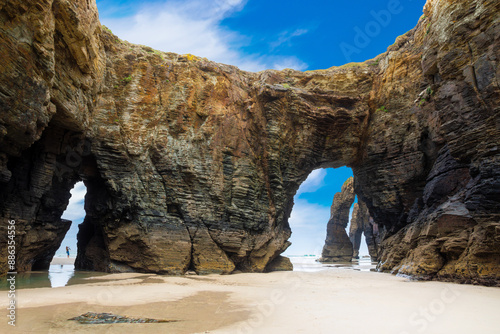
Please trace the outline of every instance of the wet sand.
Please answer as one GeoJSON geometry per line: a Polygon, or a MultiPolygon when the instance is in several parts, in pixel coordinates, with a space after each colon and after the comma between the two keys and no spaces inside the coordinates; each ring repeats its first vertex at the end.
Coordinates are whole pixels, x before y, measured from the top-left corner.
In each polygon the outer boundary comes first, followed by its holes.
{"type": "Polygon", "coordinates": [[[169,277],[145,274],[112,274],[92,279],[92,283],[55,288],[23,289],[17,291],[17,326],[13,328],[6,322],[7,291],[0,300],[3,316],[2,333],[237,333],[382,333],[387,334],[436,333],[498,333],[498,312],[500,308],[500,289],[435,282],[413,282],[392,275],[335,268],[330,269],[316,272],[281,272],[265,274],[249,274],[169,277]],[[137,318],[144,317],[165,320],[176,320],[178,322],[145,324],[114,324],[84,325],[67,319],[81,315],[87,312],[105,312],[137,318]]]}

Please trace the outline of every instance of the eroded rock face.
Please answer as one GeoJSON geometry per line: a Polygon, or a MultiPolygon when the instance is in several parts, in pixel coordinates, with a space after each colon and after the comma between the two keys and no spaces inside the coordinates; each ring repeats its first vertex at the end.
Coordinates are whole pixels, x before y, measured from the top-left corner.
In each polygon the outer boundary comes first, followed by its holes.
{"type": "Polygon", "coordinates": [[[375,113],[369,132],[363,165],[353,168],[360,186],[357,192],[367,204],[375,221],[389,230],[381,244],[379,269],[425,278],[456,279],[465,282],[488,284],[498,284],[500,272],[499,201],[499,106],[498,63],[500,28],[497,16],[489,14],[500,10],[499,2],[487,1],[462,1],[448,2],[428,1],[424,9],[425,17],[413,32],[402,37],[390,49],[383,67],[385,83],[379,85],[378,105],[387,105],[388,113],[375,113]],[[422,91],[413,102],[406,98],[410,82],[403,77],[419,78],[417,90],[422,91]],[[398,135],[398,131],[406,131],[406,135],[398,135]]]}
{"type": "MultiPolygon", "coordinates": [[[[79,179],[87,184],[86,217],[80,229],[77,265],[80,269],[181,273],[191,268],[200,273],[226,273],[235,270],[262,272],[288,247],[290,232],[288,221],[297,188],[314,168],[352,166],[356,180],[355,192],[365,202],[375,223],[384,231],[379,253],[379,269],[424,277],[494,284],[500,280],[500,227],[499,78],[499,6],[498,1],[428,1],[417,27],[403,36],[383,54],[362,64],[319,71],[300,72],[291,70],[250,73],[189,55],[181,56],[123,42],[100,26],[94,1],[38,0],[26,2],[11,0],[0,3],[0,183],[0,212],[3,229],[9,219],[17,220],[19,271],[46,266],[69,224],[59,219],[69,199],[69,189],[79,179]]],[[[1,247],[0,266],[6,273],[6,247],[1,247]]],[[[0,231],[3,245],[6,233],[0,231]]]]}
{"type": "Polygon", "coordinates": [[[287,221],[293,205],[293,196],[302,182],[316,166],[341,166],[345,160],[355,159],[369,112],[369,107],[362,97],[368,98],[373,73],[367,68],[339,69],[307,73],[292,71],[267,71],[256,74],[243,72],[234,67],[218,64],[192,56],[158,53],[149,48],[116,41],[113,35],[104,32],[103,38],[109,59],[104,90],[97,102],[88,131],[99,174],[94,176],[87,175],[87,217],[83,225],[77,262],[80,268],[102,269],[102,264],[123,270],[141,270],[171,273],[181,273],[191,268],[200,273],[227,273],[235,270],[262,272],[289,244],[290,229],[287,221]]]}
{"type": "MultiPolygon", "coordinates": [[[[5,230],[8,219],[16,221],[17,271],[48,268],[49,263],[72,222],[59,219],[67,204],[70,196],[68,192],[81,176],[80,169],[88,164],[89,155],[83,152],[82,143],[97,93],[101,90],[105,65],[105,52],[101,39],[101,28],[95,2],[83,0],[77,1],[56,0],[52,1],[3,1],[0,5],[0,55],[3,60],[0,73],[0,192],[0,208],[2,223],[2,245],[6,234],[5,230]]],[[[2,246],[0,263],[2,273],[6,271],[7,248],[2,246]]]]}
{"type": "Polygon", "coordinates": [[[341,189],[341,192],[336,193],[334,196],[331,208],[331,215],[327,225],[327,234],[321,257],[318,261],[322,262],[351,262],[353,255],[353,246],[347,234],[346,229],[349,222],[349,213],[355,199],[354,186],[354,178],[349,178],[344,184],[341,189]]]}
{"type": "Polygon", "coordinates": [[[359,258],[359,251],[361,244],[362,235],[364,234],[370,257],[374,261],[378,261],[378,246],[380,242],[380,238],[378,225],[374,223],[373,219],[370,216],[368,209],[364,203],[358,199],[358,203],[354,203],[353,210],[349,232],[349,239],[353,246],[353,258],[359,258]]]}

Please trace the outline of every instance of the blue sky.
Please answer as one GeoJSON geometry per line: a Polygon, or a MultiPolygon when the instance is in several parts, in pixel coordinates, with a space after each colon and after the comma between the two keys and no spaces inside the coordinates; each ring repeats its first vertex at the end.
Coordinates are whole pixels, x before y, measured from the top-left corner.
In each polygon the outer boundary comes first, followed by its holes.
{"type": "Polygon", "coordinates": [[[56,254],[60,256],[65,255],[65,247],[68,246],[72,249],[70,252],[71,256],[76,256],[77,246],[77,242],[78,224],[82,223],[85,216],[84,203],[84,199],[86,192],[86,188],[83,182],[78,182],[70,192],[71,196],[68,206],[62,216],[63,219],[67,219],[73,222],[61,245],[56,254]]]}
{"type": "Polygon", "coordinates": [[[371,0],[341,1],[311,0],[307,2],[294,0],[282,1],[246,0],[148,0],[144,1],[116,0],[97,0],[101,21],[122,39],[150,46],[160,50],[179,53],[190,53],[224,63],[235,65],[245,70],[258,71],[270,68],[280,69],[288,67],[303,70],[323,69],[344,64],[353,61],[362,61],[372,58],[381,53],[400,35],[413,28],[422,14],[424,0],[393,0],[375,1],[371,0]]]}
{"type": "MultiPolygon", "coordinates": [[[[335,193],[340,192],[342,186],[347,179],[353,175],[351,169],[346,167],[334,169],[318,169],[312,172],[307,179],[303,182],[294,198],[294,206],[289,221],[292,232],[290,240],[292,244],[285,253],[285,255],[300,255],[309,254],[320,255],[326,238],[326,226],[330,216],[330,209],[335,193]]],[[[361,255],[368,254],[367,248],[364,244],[360,252],[361,255]]]]}
{"type": "MultiPolygon", "coordinates": [[[[300,70],[324,69],[354,61],[362,61],[373,58],[387,49],[398,36],[413,28],[421,15],[425,0],[383,0],[334,1],[318,0],[303,1],[293,0],[284,1],[244,0],[142,0],[97,0],[101,23],[107,26],[119,37],[130,42],[147,45],[163,51],[185,54],[189,53],[216,61],[237,66],[245,70],[254,71],[289,68],[300,70]]],[[[329,218],[329,210],[334,193],[339,191],[343,183],[353,173],[347,168],[314,171],[300,189],[295,199],[295,205],[290,220],[293,233],[291,240],[293,244],[286,253],[291,254],[319,253],[325,238],[326,224],[329,218]]],[[[76,225],[84,218],[83,203],[85,188],[80,182],[73,190],[74,194],[64,217],[75,221],[62,247],[68,244],[76,252],[76,225]]]]}

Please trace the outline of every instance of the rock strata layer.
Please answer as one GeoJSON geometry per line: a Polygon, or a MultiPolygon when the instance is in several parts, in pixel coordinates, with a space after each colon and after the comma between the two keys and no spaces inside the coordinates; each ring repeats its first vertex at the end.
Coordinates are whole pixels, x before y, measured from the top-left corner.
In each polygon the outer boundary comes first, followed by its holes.
{"type": "Polygon", "coordinates": [[[364,235],[370,256],[373,262],[378,260],[378,246],[380,242],[379,228],[377,224],[375,224],[369,213],[368,209],[362,201],[358,200],[358,203],[353,204],[353,212],[349,232],[349,238],[353,246],[353,258],[359,259],[359,250],[361,245],[362,235],[364,235]]]}
{"type": "Polygon", "coordinates": [[[350,210],[355,199],[354,186],[354,182],[353,178],[349,178],[344,184],[341,189],[341,192],[335,193],[331,209],[331,215],[327,225],[327,234],[321,257],[318,261],[322,262],[351,262],[353,255],[353,246],[346,232],[346,230],[349,220],[350,210]]]}
{"type": "Polygon", "coordinates": [[[416,28],[399,37],[386,53],[366,62],[316,71],[273,70],[251,73],[191,55],[178,55],[124,42],[100,25],[94,0],[10,0],[0,2],[0,166],[1,272],[7,272],[7,221],[16,221],[17,270],[46,268],[70,224],[60,218],[69,200],[69,189],[81,179],[88,188],[85,204],[87,215],[79,230],[77,268],[89,270],[182,273],[191,269],[201,273],[228,273],[235,270],[262,272],[288,247],[291,232],[288,222],[297,188],[314,168],[352,166],[356,180],[355,192],[366,204],[375,223],[385,231],[378,252],[380,270],[422,277],[495,285],[500,281],[500,90],[499,86],[500,4],[493,0],[428,1],[416,28]]]}

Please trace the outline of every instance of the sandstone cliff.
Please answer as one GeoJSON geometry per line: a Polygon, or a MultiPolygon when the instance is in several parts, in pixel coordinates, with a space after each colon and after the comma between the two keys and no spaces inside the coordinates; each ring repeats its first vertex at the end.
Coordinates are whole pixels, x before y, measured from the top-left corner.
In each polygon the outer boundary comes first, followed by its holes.
{"type": "Polygon", "coordinates": [[[355,199],[354,186],[354,180],[351,176],[343,185],[340,192],[336,193],[334,196],[331,208],[331,215],[327,225],[327,234],[321,257],[318,261],[322,262],[351,262],[353,255],[353,246],[346,232],[346,229],[349,222],[349,216],[351,207],[355,199]]]}
{"type": "Polygon", "coordinates": [[[364,202],[358,199],[358,203],[353,203],[355,199],[354,186],[354,178],[349,178],[344,184],[340,192],[335,194],[331,208],[331,216],[327,226],[327,233],[324,247],[319,262],[351,262],[352,259],[358,259],[362,236],[364,234],[370,257],[371,257],[373,262],[378,260],[378,250],[383,232],[370,216],[370,214],[364,202]],[[349,229],[349,234],[345,233],[349,222],[351,208],[353,208],[349,229]]]}
{"type": "MultiPolygon", "coordinates": [[[[2,229],[10,218],[16,220],[19,271],[46,267],[70,223],[59,219],[68,202],[70,188],[80,179],[87,185],[86,218],[80,228],[77,266],[81,269],[181,273],[191,268],[199,272],[264,271],[289,245],[290,228],[288,222],[296,189],[314,168],[352,166],[356,180],[356,192],[366,204],[375,222],[387,231],[381,244],[379,269],[422,277],[494,284],[500,282],[500,232],[499,73],[500,4],[496,1],[428,1],[417,27],[403,36],[383,54],[360,65],[305,72],[289,70],[251,73],[190,55],[182,56],[124,42],[99,25],[94,0],[35,0],[28,3],[17,0],[0,1],[0,56],[0,210],[2,229]]],[[[6,248],[2,246],[0,257],[2,272],[6,272],[6,248]]]]}
{"type": "Polygon", "coordinates": [[[381,245],[379,269],[424,278],[457,279],[461,281],[486,284],[497,284],[500,272],[500,223],[499,132],[499,68],[498,64],[500,29],[498,13],[500,4],[494,1],[428,1],[424,9],[424,15],[416,29],[401,37],[389,48],[381,67],[383,73],[374,86],[377,105],[386,105],[388,113],[376,113],[370,124],[363,165],[353,167],[360,186],[357,192],[367,204],[375,221],[389,229],[381,245]],[[409,78],[419,84],[415,100],[409,98],[409,78]]]}
{"type": "Polygon", "coordinates": [[[378,249],[380,242],[380,236],[378,227],[370,216],[368,209],[364,203],[358,199],[358,203],[353,204],[353,209],[352,218],[350,222],[349,237],[353,247],[353,251],[352,258],[359,258],[359,251],[361,244],[362,234],[364,234],[370,257],[374,261],[378,261],[378,249]]]}

